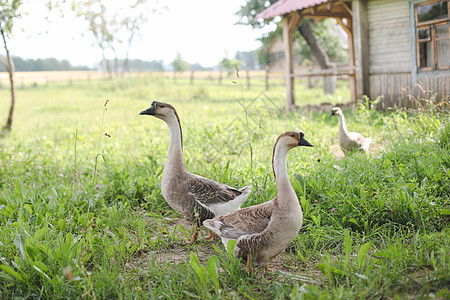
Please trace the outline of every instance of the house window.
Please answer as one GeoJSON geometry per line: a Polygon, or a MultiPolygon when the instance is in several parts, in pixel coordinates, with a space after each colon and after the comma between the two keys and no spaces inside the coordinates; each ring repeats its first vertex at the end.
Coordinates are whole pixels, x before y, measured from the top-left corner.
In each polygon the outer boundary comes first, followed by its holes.
{"type": "Polygon", "coordinates": [[[450,69],[450,17],[449,13],[450,9],[450,0],[433,0],[419,3],[418,2],[415,6],[416,39],[417,43],[416,47],[417,55],[417,65],[420,70],[437,70],[450,69]]]}

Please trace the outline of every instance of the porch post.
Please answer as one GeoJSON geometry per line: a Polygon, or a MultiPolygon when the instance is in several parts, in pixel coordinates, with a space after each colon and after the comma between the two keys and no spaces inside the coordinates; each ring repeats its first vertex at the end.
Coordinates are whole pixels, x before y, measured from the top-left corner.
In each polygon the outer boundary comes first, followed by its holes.
{"type": "Polygon", "coordinates": [[[363,95],[370,96],[369,67],[369,44],[368,35],[367,12],[367,0],[352,0],[353,21],[353,40],[354,52],[355,68],[356,90],[356,98],[361,99],[363,95]]]}
{"type": "Polygon", "coordinates": [[[290,30],[289,21],[290,19],[288,14],[283,17],[283,37],[285,57],[286,88],[287,96],[287,109],[289,109],[295,105],[294,86],[293,68],[292,55],[292,31],[290,30]]]}

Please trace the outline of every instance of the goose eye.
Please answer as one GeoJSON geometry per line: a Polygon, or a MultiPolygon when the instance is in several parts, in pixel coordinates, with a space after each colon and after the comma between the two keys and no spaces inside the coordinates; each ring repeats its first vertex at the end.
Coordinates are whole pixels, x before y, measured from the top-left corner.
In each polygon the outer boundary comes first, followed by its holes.
{"type": "Polygon", "coordinates": [[[164,108],[166,106],[164,105],[160,105],[160,108],[164,108]]]}

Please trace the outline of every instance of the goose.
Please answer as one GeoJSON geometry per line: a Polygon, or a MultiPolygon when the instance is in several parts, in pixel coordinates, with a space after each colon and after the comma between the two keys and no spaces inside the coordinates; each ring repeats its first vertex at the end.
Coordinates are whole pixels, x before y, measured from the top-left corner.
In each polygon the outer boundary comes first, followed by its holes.
{"type": "Polygon", "coordinates": [[[298,146],[314,147],[304,137],[302,132],[289,131],[280,135],[276,141],[273,151],[272,162],[272,167],[278,190],[277,194],[272,200],[256,205],[244,208],[233,212],[225,213],[212,219],[203,221],[204,226],[220,236],[226,249],[230,240],[236,240],[234,254],[235,258],[242,258],[248,260],[245,269],[247,273],[251,272],[251,261],[255,261],[257,266],[263,267],[263,274],[267,273],[269,260],[281,253],[288,247],[302,226],[303,218],[302,210],[295,192],[290,182],[287,170],[287,156],[289,150],[298,146]]]}
{"type": "Polygon", "coordinates": [[[338,136],[339,142],[341,149],[345,152],[356,150],[367,152],[372,141],[371,137],[366,138],[359,133],[355,132],[348,132],[347,128],[346,128],[344,115],[340,107],[333,107],[331,111],[330,117],[333,116],[337,116],[339,124],[339,131],[338,136]]]}
{"type": "MultiPolygon", "coordinates": [[[[149,115],[161,119],[167,123],[169,130],[169,145],[167,161],[163,170],[161,184],[161,192],[165,200],[170,207],[190,221],[194,222],[195,226],[194,233],[188,244],[192,244],[196,241],[200,225],[204,220],[212,218],[225,212],[233,211],[239,209],[251,192],[251,186],[247,186],[240,189],[236,189],[232,187],[192,173],[188,172],[185,165],[183,157],[183,147],[182,130],[179,117],[175,108],[171,104],[155,101],[153,101],[150,108],[140,112],[140,115],[149,115]]],[[[215,239],[211,231],[207,239],[215,239]]]]}

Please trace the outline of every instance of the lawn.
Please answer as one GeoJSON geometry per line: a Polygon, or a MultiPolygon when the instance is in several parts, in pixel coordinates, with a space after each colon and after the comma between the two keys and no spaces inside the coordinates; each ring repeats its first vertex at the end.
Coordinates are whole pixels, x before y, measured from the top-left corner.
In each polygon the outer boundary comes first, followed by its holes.
{"type": "MultiPolygon", "coordinates": [[[[395,298],[450,298],[449,262],[450,134],[448,99],[444,108],[431,105],[416,111],[376,112],[362,105],[344,107],[348,128],[375,140],[369,153],[344,156],[338,146],[336,118],[328,118],[330,106],[312,106],[323,102],[344,103],[349,99],[348,85],[340,81],[335,96],[324,96],[319,88],[309,89],[304,86],[296,88],[298,109],[289,112],[282,109],[285,97],[282,85],[265,92],[262,84],[247,89],[243,79],[233,76],[224,80],[222,85],[206,80],[190,85],[188,79],[175,82],[156,75],[142,75],[134,78],[51,84],[47,86],[27,86],[17,91],[17,103],[12,131],[0,137],[0,298],[86,299],[141,298],[307,299],[350,298],[376,299],[395,298]],[[148,108],[153,100],[168,102],[177,108],[183,128],[185,162],[189,171],[237,187],[252,184],[252,192],[244,207],[271,200],[277,193],[271,166],[272,149],[278,135],[289,130],[302,131],[315,148],[302,147],[289,151],[288,172],[303,210],[304,223],[298,235],[286,251],[271,262],[272,272],[261,278],[258,270],[253,274],[246,274],[242,264],[225,251],[219,240],[207,242],[201,238],[192,246],[185,245],[185,240],[192,232],[190,224],[172,211],[161,196],[160,185],[161,175],[166,159],[169,139],[167,125],[156,118],[138,115],[140,111],[148,108]]],[[[4,125],[9,105],[9,91],[3,88],[0,92],[0,124],[4,125]]],[[[200,235],[204,237],[208,234],[204,228],[200,235]]]]}

